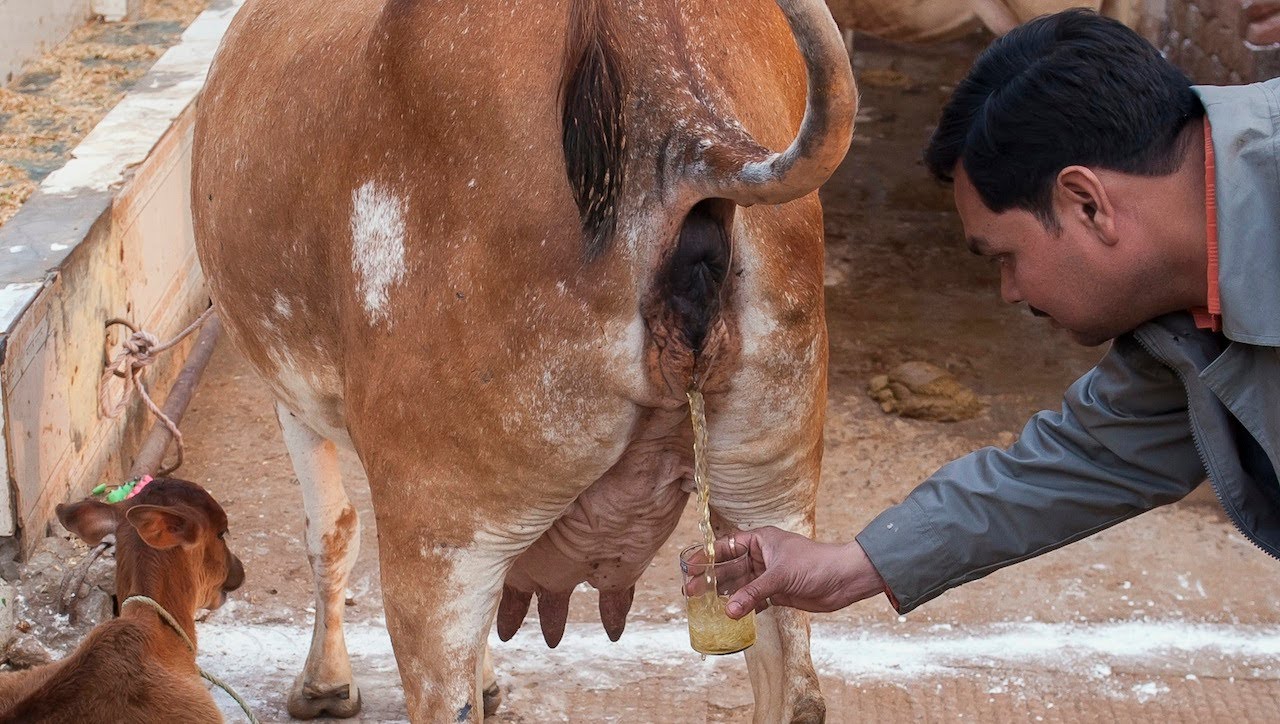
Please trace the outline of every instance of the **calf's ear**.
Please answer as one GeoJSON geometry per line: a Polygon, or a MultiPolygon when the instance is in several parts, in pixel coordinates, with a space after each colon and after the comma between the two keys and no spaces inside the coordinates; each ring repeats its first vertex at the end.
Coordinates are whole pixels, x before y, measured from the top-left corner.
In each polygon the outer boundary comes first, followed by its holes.
{"type": "Polygon", "coordinates": [[[116,506],[92,499],[87,499],[74,503],[57,505],[55,512],[62,525],[90,546],[97,546],[105,536],[114,533],[118,524],[118,510],[116,506]]]}
{"type": "Polygon", "coordinates": [[[126,518],[135,528],[144,542],[151,547],[161,550],[169,549],[180,545],[189,547],[197,542],[199,531],[199,524],[193,513],[184,506],[140,505],[131,506],[126,513],[126,518]]]}

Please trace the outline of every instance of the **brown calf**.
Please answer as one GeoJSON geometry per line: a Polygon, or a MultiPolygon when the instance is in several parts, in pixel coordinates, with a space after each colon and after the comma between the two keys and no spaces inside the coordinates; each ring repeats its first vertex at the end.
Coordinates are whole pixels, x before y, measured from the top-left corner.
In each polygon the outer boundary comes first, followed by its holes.
{"type": "MultiPolygon", "coordinates": [[[[48,665],[0,677],[0,722],[222,722],[222,718],[200,675],[195,658],[180,635],[153,608],[134,603],[121,610],[119,618],[96,627],[72,655],[48,665]]],[[[228,520],[221,506],[201,487],[183,480],[154,480],[135,496],[115,505],[90,499],[57,508],[57,515],[65,527],[93,547],[109,534],[116,535],[117,595],[122,602],[131,596],[147,596],[165,608],[194,642],[196,610],[221,606],[227,593],[243,584],[243,565],[224,543],[228,520]]]]}

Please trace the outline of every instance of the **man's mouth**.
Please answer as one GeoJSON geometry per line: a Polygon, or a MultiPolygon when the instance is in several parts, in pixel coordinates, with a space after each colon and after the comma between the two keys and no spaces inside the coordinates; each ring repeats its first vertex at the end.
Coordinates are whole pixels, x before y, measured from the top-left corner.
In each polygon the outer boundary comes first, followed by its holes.
{"type": "Polygon", "coordinates": [[[1028,304],[1029,311],[1036,317],[1046,319],[1054,329],[1064,329],[1063,325],[1050,314],[1042,310],[1028,304]]]}

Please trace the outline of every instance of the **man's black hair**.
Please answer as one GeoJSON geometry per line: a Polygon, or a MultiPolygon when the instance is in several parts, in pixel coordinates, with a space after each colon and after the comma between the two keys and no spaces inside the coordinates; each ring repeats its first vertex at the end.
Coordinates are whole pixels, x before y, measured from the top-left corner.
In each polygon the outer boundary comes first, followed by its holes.
{"type": "Polygon", "coordinates": [[[951,182],[960,162],[986,206],[997,213],[1016,208],[1034,212],[1049,228],[1058,225],[1052,209],[1052,192],[1058,172],[1073,164],[1149,176],[1168,175],[1179,167],[1189,146],[1178,142],[1186,123],[1204,114],[1187,76],[1160,55],[1154,47],[1127,26],[1088,10],[1070,10],[1032,20],[997,40],[982,53],[946,105],[925,154],[926,165],[935,177],[951,182]]]}

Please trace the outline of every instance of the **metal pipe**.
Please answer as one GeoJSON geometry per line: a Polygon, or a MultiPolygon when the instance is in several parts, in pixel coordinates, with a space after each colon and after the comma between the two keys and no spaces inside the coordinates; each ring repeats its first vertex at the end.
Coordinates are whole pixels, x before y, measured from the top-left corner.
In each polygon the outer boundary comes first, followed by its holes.
{"type": "MultiPolygon", "coordinates": [[[[201,377],[211,357],[222,330],[222,324],[218,316],[214,313],[203,325],[194,347],[162,406],[163,411],[176,425],[180,424],[201,377]]],[[[141,447],[126,480],[134,480],[146,475],[154,474],[162,465],[164,455],[172,439],[172,435],[164,424],[158,421],[152,427],[141,447]]]]}

